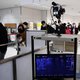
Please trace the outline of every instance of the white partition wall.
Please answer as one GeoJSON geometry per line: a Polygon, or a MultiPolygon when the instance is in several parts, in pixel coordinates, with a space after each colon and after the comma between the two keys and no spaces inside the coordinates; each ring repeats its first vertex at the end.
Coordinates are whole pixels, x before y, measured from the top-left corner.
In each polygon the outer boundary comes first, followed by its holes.
{"type": "Polygon", "coordinates": [[[13,80],[13,70],[12,61],[2,64],[0,64],[0,80],[13,80]]]}
{"type": "Polygon", "coordinates": [[[18,59],[16,59],[17,69],[17,80],[32,80],[32,64],[31,55],[32,54],[28,55],[22,57],[18,59]]]}
{"type": "MultiPolygon", "coordinates": [[[[41,31],[43,30],[39,31],[35,30],[31,30],[26,32],[26,37],[27,47],[30,48],[31,48],[31,36],[33,36],[42,35],[46,33],[46,31],[41,31]]],[[[44,46],[45,46],[45,41],[43,40],[36,40],[34,41],[35,49],[38,48],[40,48],[44,46]]]]}
{"type": "MultiPolygon", "coordinates": [[[[26,31],[26,46],[24,47],[20,46],[20,50],[21,48],[20,53],[26,53],[30,51],[31,51],[31,36],[32,36],[36,35],[34,36],[41,35],[42,35],[46,33],[46,31],[41,30],[37,31],[39,30],[30,30],[26,31]]],[[[45,46],[45,41],[43,40],[36,40],[34,41],[35,47],[33,48],[38,49],[45,46]]]]}

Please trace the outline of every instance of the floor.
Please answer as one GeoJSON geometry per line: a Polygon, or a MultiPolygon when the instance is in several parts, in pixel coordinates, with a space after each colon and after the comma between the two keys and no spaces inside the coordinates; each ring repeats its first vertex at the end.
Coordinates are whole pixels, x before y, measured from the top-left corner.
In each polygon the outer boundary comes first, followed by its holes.
{"type": "Polygon", "coordinates": [[[8,46],[7,51],[5,57],[6,58],[7,58],[17,55],[17,51],[15,47],[13,46],[9,47],[8,46]]]}

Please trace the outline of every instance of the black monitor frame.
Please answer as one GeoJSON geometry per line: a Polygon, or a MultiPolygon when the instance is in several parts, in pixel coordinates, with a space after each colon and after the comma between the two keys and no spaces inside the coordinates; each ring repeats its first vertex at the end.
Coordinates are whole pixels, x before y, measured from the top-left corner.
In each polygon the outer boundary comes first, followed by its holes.
{"type": "MultiPolygon", "coordinates": [[[[41,36],[35,37],[36,36],[31,36],[31,42],[32,56],[32,80],[38,79],[35,77],[35,60],[34,62],[35,58],[33,57],[35,57],[34,48],[35,44],[34,46],[34,39],[42,39],[43,35],[41,38],[41,36]]],[[[74,74],[75,74],[73,78],[73,80],[76,80],[76,65],[77,51],[77,37],[75,35],[74,37],[73,36],[69,37],[70,40],[71,38],[71,42],[72,40],[74,43],[74,54],[75,58],[74,65],[75,63],[74,74]]],[[[52,40],[52,39],[53,38],[49,39],[51,37],[48,37],[47,39],[46,37],[47,45],[47,55],[51,54],[50,53],[49,49],[50,51],[49,47],[49,43],[51,39],[52,40]]],[[[46,78],[42,78],[37,80],[64,80],[64,78],[51,78],[53,79],[49,78],[50,79],[46,78]]],[[[65,36],[65,40],[63,39],[64,41],[68,41],[66,39],[68,39],[68,38],[67,36],[66,38],[65,36]]],[[[60,38],[59,36],[58,38],[60,38]]],[[[45,39],[44,38],[44,40],[45,40],[45,39]]]]}

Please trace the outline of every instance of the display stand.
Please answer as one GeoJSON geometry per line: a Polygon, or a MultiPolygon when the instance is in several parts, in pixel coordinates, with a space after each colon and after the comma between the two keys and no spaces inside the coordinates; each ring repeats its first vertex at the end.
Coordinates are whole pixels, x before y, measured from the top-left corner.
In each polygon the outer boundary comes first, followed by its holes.
{"type": "MultiPolygon", "coordinates": [[[[65,35],[64,34],[62,36],[59,37],[55,35],[52,35],[52,34],[46,34],[41,36],[33,36],[31,37],[31,45],[32,47],[31,48],[32,48],[32,80],[65,80],[65,77],[62,77],[62,78],[54,78],[55,79],[45,78],[45,79],[36,79],[36,77],[34,76],[35,75],[35,61],[34,61],[36,59],[34,58],[34,47],[35,45],[34,45],[34,39],[45,40],[47,41],[47,55],[49,55],[50,54],[50,49],[49,50],[50,46],[49,46],[49,43],[50,41],[56,41],[57,40],[57,41],[68,41],[68,42],[73,42],[74,45],[74,52],[73,53],[74,53],[74,76],[73,77],[70,77],[70,78],[73,78],[73,80],[76,80],[76,54],[77,54],[77,36],[74,35],[65,35]]],[[[69,78],[69,77],[68,77],[69,78]]]]}

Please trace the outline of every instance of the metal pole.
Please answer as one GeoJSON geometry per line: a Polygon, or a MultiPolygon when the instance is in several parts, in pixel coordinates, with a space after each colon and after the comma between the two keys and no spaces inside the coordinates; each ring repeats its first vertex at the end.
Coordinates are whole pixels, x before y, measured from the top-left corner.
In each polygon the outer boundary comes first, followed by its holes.
{"type": "Polygon", "coordinates": [[[35,37],[31,36],[31,43],[32,55],[32,80],[34,80],[34,38],[35,37]]]}
{"type": "Polygon", "coordinates": [[[17,76],[16,65],[16,60],[14,58],[12,62],[13,62],[13,80],[17,80],[17,76]]]}
{"type": "Polygon", "coordinates": [[[74,41],[74,80],[76,80],[76,71],[77,59],[77,38],[75,38],[74,41]]]}
{"type": "Polygon", "coordinates": [[[47,41],[47,54],[50,54],[49,47],[49,41],[47,41]]]}

